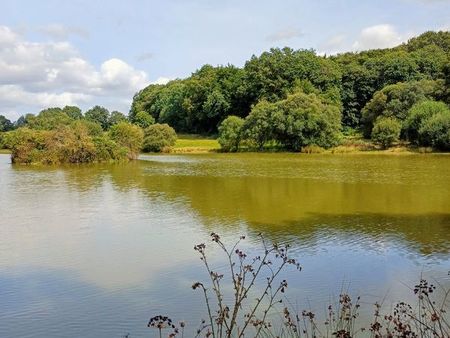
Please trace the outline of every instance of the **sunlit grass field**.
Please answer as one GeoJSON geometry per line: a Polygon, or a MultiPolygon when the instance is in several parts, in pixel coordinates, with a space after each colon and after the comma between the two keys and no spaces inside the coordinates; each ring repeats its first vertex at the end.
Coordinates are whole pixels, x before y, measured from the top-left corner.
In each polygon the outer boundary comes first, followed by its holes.
{"type": "Polygon", "coordinates": [[[173,149],[174,152],[202,152],[215,151],[221,148],[216,139],[206,137],[201,135],[189,134],[179,134],[177,141],[173,149]]]}

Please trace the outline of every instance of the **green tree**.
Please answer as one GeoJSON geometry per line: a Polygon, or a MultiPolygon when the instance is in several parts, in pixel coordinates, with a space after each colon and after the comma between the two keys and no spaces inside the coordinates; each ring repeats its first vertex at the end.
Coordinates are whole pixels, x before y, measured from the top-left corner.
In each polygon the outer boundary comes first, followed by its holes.
{"type": "Polygon", "coordinates": [[[146,152],[160,152],[175,145],[177,138],[176,131],[167,124],[157,124],[152,125],[145,129],[144,134],[145,132],[143,150],[146,152]]]}
{"type": "Polygon", "coordinates": [[[420,140],[419,130],[426,121],[436,114],[442,113],[449,110],[448,106],[442,102],[438,102],[431,100],[426,100],[420,102],[416,104],[409,110],[407,118],[404,125],[405,132],[408,140],[416,144],[424,144],[424,142],[420,140]]]}
{"type": "Polygon", "coordinates": [[[194,131],[187,127],[188,123],[185,107],[186,89],[186,83],[180,80],[172,81],[164,87],[153,106],[158,112],[158,123],[168,124],[179,130],[185,131],[189,130],[194,131]]]}
{"type": "Polygon", "coordinates": [[[346,53],[330,57],[317,56],[313,50],[295,50],[288,48],[270,50],[248,60],[243,68],[238,68],[231,65],[215,67],[206,64],[197,70],[188,78],[171,81],[165,85],[149,85],[134,96],[129,119],[134,123],[137,114],[142,111],[150,115],[159,123],[168,123],[178,131],[215,134],[219,123],[231,114],[245,118],[259,101],[277,102],[284,99],[295,90],[299,81],[309,82],[315,90],[323,94],[327,93],[330,99],[337,100],[343,107],[342,122],[344,126],[355,128],[363,127],[366,137],[370,137],[374,122],[379,115],[372,115],[370,105],[376,106],[382,95],[376,93],[383,92],[386,97],[386,103],[389,107],[381,109],[382,115],[395,117],[403,121],[412,104],[427,98],[450,102],[449,80],[450,68],[448,59],[450,32],[428,32],[397,47],[356,53],[346,53]],[[426,80],[440,85],[432,95],[421,94],[419,89],[426,80]],[[399,90],[398,81],[407,84],[405,90],[399,90]],[[393,86],[388,91],[387,86],[393,86]]]}
{"type": "Polygon", "coordinates": [[[384,84],[394,84],[400,82],[406,82],[415,80],[419,80],[421,76],[419,72],[419,67],[416,62],[413,56],[408,53],[404,51],[393,51],[386,53],[378,60],[380,68],[380,72],[379,77],[384,80],[384,84]]]}
{"type": "Polygon", "coordinates": [[[306,94],[300,91],[290,95],[284,100],[279,101],[274,104],[276,108],[273,112],[271,121],[273,128],[274,138],[286,149],[297,151],[303,146],[314,145],[327,148],[337,144],[340,138],[341,120],[341,112],[337,106],[326,102],[319,96],[315,94],[306,94]]]}
{"type": "Polygon", "coordinates": [[[376,121],[372,131],[371,137],[374,142],[381,145],[385,149],[391,146],[395,142],[399,140],[401,129],[401,123],[396,119],[392,117],[386,117],[380,116],[376,121]]]}
{"type": "Polygon", "coordinates": [[[407,50],[412,52],[426,47],[432,45],[439,47],[442,50],[446,52],[450,52],[450,32],[446,31],[432,32],[434,31],[428,31],[416,37],[410,39],[405,47],[407,50]]]}
{"type": "Polygon", "coordinates": [[[109,126],[112,126],[117,124],[121,122],[125,122],[127,121],[127,117],[122,113],[118,111],[112,111],[109,117],[109,121],[108,122],[109,126]]]}
{"type": "Polygon", "coordinates": [[[421,141],[425,145],[430,145],[435,148],[442,150],[450,150],[450,110],[448,109],[446,110],[442,110],[435,114],[424,122],[419,130],[419,137],[421,141]]]}
{"type": "Polygon", "coordinates": [[[378,73],[363,66],[355,62],[350,62],[350,63],[342,65],[342,78],[341,95],[343,106],[343,116],[342,121],[343,125],[354,128],[356,128],[360,125],[361,111],[364,106],[371,98],[377,87],[378,73]]]}
{"type": "Polygon", "coordinates": [[[156,121],[159,117],[160,112],[160,108],[157,103],[164,88],[171,84],[169,83],[166,85],[155,85],[153,84],[146,87],[134,95],[129,115],[130,121],[135,122],[135,117],[139,112],[143,111],[151,115],[156,121]]]}
{"type": "Polygon", "coordinates": [[[27,120],[25,115],[21,115],[23,116],[20,116],[14,124],[15,128],[25,127],[27,123],[27,120]]]}
{"type": "Polygon", "coordinates": [[[385,87],[380,91],[376,92],[371,100],[367,103],[362,112],[362,121],[364,125],[364,136],[370,137],[375,120],[380,116],[393,117],[403,122],[407,117],[409,109],[417,102],[427,99],[432,99],[437,96],[442,92],[443,83],[439,81],[422,80],[420,81],[392,84],[385,87]]]}
{"type": "Polygon", "coordinates": [[[144,133],[140,127],[127,122],[120,122],[112,126],[109,131],[109,135],[112,140],[116,142],[119,146],[124,147],[128,149],[128,158],[133,159],[137,158],[141,149],[143,145],[144,133]]]}
{"type": "Polygon", "coordinates": [[[219,133],[218,141],[221,147],[225,151],[231,151],[233,152],[238,150],[240,143],[242,139],[244,120],[239,117],[230,115],[226,118],[220,125],[218,129],[219,133]]]}
{"type": "Polygon", "coordinates": [[[133,123],[139,126],[144,129],[155,123],[155,120],[152,115],[144,111],[138,111],[134,117],[133,123]]]}
{"type": "Polygon", "coordinates": [[[79,120],[83,118],[83,116],[80,108],[76,106],[65,106],[62,110],[63,113],[67,114],[71,119],[75,120],[79,120]]]}
{"type": "Polygon", "coordinates": [[[70,124],[73,120],[64,112],[63,112],[61,108],[48,108],[43,110],[36,116],[29,114],[26,117],[26,124],[29,128],[33,129],[46,130],[58,129],[56,128],[70,124]]]}
{"type": "Polygon", "coordinates": [[[109,127],[109,118],[110,114],[108,110],[105,108],[97,105],[92,108],[87,111],[86,110],[85,117],[86,119],[97,123],[101,125],[103,129],[103,130],[107,130],[109,127]]]}
{"type": "Polygon", "coordinates": [[[275,105],[265,100],[262,100],[257,104],[253,107],[250,113],[245,119],[244,125],[243,127],[244,137],[252,143],[260,150],[262,150],[265,144],[273,139],[273,135],[272,118],[273,114],[276,109],[275,105]]]}
{"type": "Polygon", "coordinates": [[[14,124],[8,119],[5,116],[1,115],[0,116],[0,132],[4,132],[9,131],[13,129],[14,129],[14,124]]]}
{"type": "MultiPolygon", "coordinates": [[[[343,105],[343,122],[345,126],[356,127],[362,110],[376,92],[388,85],[393,85],[399,82],[417,81],[422,79],[435,80],[444,78],[445,65],[448,64],[448,55],[450,36],[450,32],[427,32],[416,38],[410,39],[408,43],[389,49],[364,51],[357,53],[345,53],[330,58],[340,65],[342,73],[341,93],[343,105]]],[[[366,132],[366,136],[370,136],[370,128],[366,132]]]]}
{"type": "Polygon", "coordinates": [[[245,65],[246,78],[248,90],[254,101],[255,102],[261,99],[266,99],[273,102],[284,98],[288,92],[292,89],[296,80],[308,80],[317,88],[324,91],[332,87],[340,87],[341,73],[337,64],[329,59],[317,56],[314,51],[308,50],[295,50],[286,47],[282,49],[274,48],[267,52],[262,53],[259,57],[253,56],[245,65]]]}

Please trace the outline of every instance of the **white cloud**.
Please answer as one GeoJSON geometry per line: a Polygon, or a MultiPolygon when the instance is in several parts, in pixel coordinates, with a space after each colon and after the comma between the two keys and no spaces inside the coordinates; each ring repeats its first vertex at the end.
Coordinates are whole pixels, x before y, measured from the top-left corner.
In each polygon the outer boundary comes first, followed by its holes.
{"type": "Polygon", "coordinates": [[[26,91],[18,85],[2,85],[0,88],[0,102],[7,107],[12,107],[25,100],[43,107],[71,105],[81,102],[88,102],[91,98],[91,96],[86,94],[78,93],[63,92],[58,94],[56,93],[39,92],[35,93],[26,91]]]}
{"type": "Polygon", "coordinates": [[[326,41],[319,45],[319,49],[318,53],[321,55],[328,54],[335,54],[342,51],[344,47],[344,44],[346,39],[346,35],[342,34],[338,34],[333,36],[326,41]]]}
{"type": "Polygon", "coordinates": [[[4,47],[10,46],[15,42],[18,37],[16,33],[15,33],[8,27],[4,26],[0,26],[0,46],[6,46],[4,47]]]}
{"type": "Polygon", "coordinates": [[[169,81],[174,80],[166,77],[160,77],[155,80],[156,81],[151,82],[151,84],[164,85],[168,83],[169,81]]]}
{"type": "Polygon", "coordinates": [[[272,42],[277,42],[290,39],[297,38],[303,36],[303,33],[299,30],[295,28],[290,27],[290,28],[283,29],[278,31],[271,34],[266,37],[266,40],[272,42]]]}
{"type": "Polygon", "coordinates": [[[360,33],[359,36],[352,46],[354,50],[358,50],[359,51],[363,50],[372,49],[387,48],[396,46],[407,40],[408,36],[400,34],[395,27],[389,24],[381,24],[379,25],[371,26],[363,29],[360,33]]]}
{"type": "Polygon", "coordinates": [[[82,57],[74,46],[65,41],[51,42],[32,42],[25,40],[23,36],[5,26],[0,26],[0,113],[9,112],[11,117],[17,115],[12,112],[21,113],[36,112],[43,108],[50,106],[62,106],[68,104],[80,105],[85,108],[89,105],[107,103],[110,109],[117,109],[127,112],[130,107],[123,102],[129,102],[134,93],[146,86],[150,82],[145,72],[136,69],[122,60],[115,58],[104,61],[98,68],[82,57]]]}

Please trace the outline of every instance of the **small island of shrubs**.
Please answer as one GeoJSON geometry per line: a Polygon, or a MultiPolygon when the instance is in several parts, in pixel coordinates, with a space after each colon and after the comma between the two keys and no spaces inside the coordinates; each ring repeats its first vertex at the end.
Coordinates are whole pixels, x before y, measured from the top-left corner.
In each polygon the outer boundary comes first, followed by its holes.
{"type": "Polygon", "coordinates": [[[153,124],[154,120],[147,119],[146,129],[138,125],[130,123],[124,115],[118,112],[109,113],[105,108],[97,106],[87,112],[83,115],[78,107],[67,106],[63,109],[57,108],[45,109],[35,116],[30,114],[22,119],[16,129],[9,130],[3,133],[0,142],[2,147],[11,150],[11,159],[13,163],[28,164],[50,164],[125,161],[137,158],[141,150],[154,151],[161,151],[174,145],[176,138],[176,132],[166,124],[153,124]]]}

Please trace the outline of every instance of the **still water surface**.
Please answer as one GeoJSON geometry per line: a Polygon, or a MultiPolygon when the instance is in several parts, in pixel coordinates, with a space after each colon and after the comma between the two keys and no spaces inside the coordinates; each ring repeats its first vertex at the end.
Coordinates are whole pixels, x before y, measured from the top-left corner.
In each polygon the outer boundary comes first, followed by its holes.
{"type": "MultiPolygon", "coordinates": [[[[128,333],[133,337],[152,336],[146,324],[150,316],[167,313],[175,320],[187,320],[194,330],[203,314],[203,300],[189,286],[204,275],[192,245],[207,241],[210,231],[220,232],[228,242],[244,233],[248,236],[247,247],[250,251],[257,245],[256,234],[260,232],[272,240],[289,243],[303,267],[303,272],[288,274],[290,299],[301,309],[311,307],[320,313],[344,287],[368,304],[384,298],[386,304],[410,299],[410,287],[421,275],[439,280],[443,286],[450,286],[450,155],[408,155],[402,156],[368,155],[234,154],[143,156],[141,160],[126,164],[50,167],[11,166],[8,155],[0,155],[0,337],[120,337],[128,333]]],[[[211,258],[221,267],[220,257],[214,250],[211,258]]]]}

